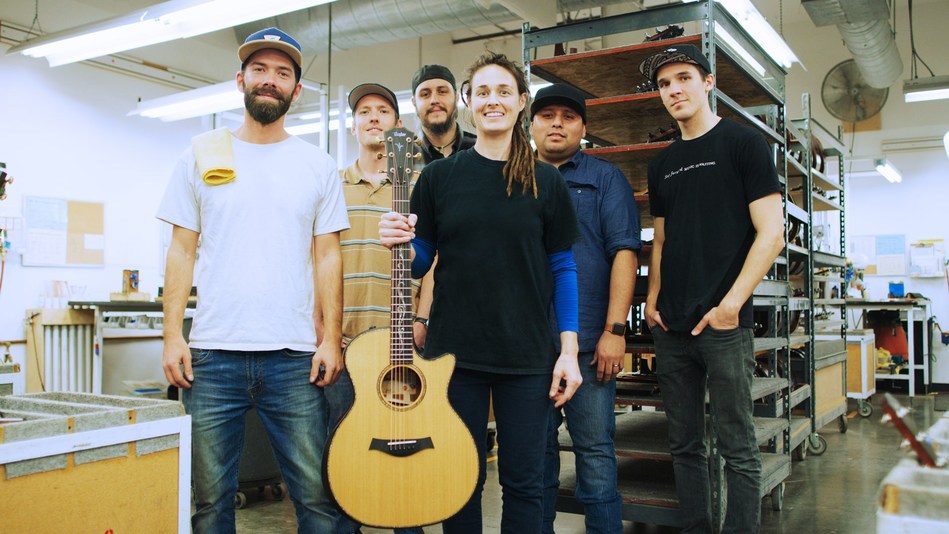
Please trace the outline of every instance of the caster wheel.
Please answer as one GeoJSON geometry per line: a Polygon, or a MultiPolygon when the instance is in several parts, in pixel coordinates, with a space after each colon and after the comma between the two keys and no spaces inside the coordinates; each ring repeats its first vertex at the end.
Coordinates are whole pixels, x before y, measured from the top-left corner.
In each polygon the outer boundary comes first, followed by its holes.
{"type": "Polygon", "coordinates": [[[486,450],[489,451],[493,450],[496,444],[496,431],[489,430],[487,434],[486,441],[486,450]]]}
{"type": "Polygon", "coordinates": [[[271,491],[272,495],[275,500],[281,500],[285,497],[286,493],[284,486],[279,481],[271,486],[271,491]]]}
{"type": "Polygon", "coordinates": [[[794,449],[792,457],[798,461],[803,461],[807,458],[808,445],[807,440],[802,442],[794,449]]]}
{"type": "Polygon", "coordinates": [[[873,407],[871,403],[866,401],[860,401],[858,405],[858,414],[862,417],[866,418],[871,416],[873,412],[873,407]]]}
{"type": "Polygon", "coordinates": [[[777,511],[781,511],[783,508],[783,501],[784,497],[785,483],[781,481],[781,483],[774,487],[771,492],[771,496],[772,510],[777,511]]]}
{"type": "Polygon", "coordinates": [[[234,503],[235,509],[242,509],[246,506],[247,502],[247,496],[241,491],[237,491],[234,498],[234,503]]]}
{"type": "Polygon", "coordinates": [[[825,453],[827,449],[827,444],[826,439],[819,435],[813,435],[808,441],[808,448],[810,453],[816,456],[819,456],[825,453]]]}
{"type": "Polygon", "coordinates": [[[845,434],[848,429],[848,422],[847,415],[843,414],[838,417],[838,429],[841,434],[845,434]]]}

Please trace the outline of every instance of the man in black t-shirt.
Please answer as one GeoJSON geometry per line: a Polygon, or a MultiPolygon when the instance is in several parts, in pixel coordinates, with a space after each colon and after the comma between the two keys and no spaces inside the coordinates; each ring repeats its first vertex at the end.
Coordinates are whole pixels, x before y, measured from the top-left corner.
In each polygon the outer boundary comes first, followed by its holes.
{"type": "Polygon", "coordinates": [[[754,364],[751,294],[784,246],[784,223],[781,190],[769,148],[763,136],[754,129],[720,118],[711,111],[708,95],[716,82],[706,58],[692,45],[677,45],[645,59],[639,70],[658,87],[663,105],[677,122],[683,135],[649,163],[648,178],[650,205],[655,227],[645,318],[654,335],[658,376],[666,415],[679,503],[687,532],[713,532],[705,435],[705,387],[719,451],[725,461],[727,506],[722,532],[754,533],[760,529],[760,486],[761,464],[754,432],[751,387],[754,364]]]}

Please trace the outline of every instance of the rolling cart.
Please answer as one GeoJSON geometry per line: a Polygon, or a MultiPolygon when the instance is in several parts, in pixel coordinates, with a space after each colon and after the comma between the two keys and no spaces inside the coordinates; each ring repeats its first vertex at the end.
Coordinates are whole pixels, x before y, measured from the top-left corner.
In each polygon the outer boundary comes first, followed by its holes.
{"type": "Polygon", "coordinates": [[[871,417],[873,410],[871,396],[876,393],[875,384],[876,358],[874,330],[853,330],[847,332],[847,398],[856,399],[858,406],[858,412],[861,417],[871,417]]]}

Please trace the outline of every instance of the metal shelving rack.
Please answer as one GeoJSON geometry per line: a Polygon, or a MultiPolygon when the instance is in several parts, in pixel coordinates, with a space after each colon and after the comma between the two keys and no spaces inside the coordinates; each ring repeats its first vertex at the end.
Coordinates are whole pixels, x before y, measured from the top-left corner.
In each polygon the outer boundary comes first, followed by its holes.
{"type": "MultiPolygon", "coordinates": [[[[786,185],[785,114],[785,73],[715,0],[702,0],[544,29],[533,29],[525,23],[523,34],[523,60],[530,73],[548,81],[567,83],[587,93],[587,138],[597,146],[585,151],[612,162],[623,171],[636,194],[644,229],[652,226],[646,194],[648,161],[671,142],[646,143],[648,133],[672,123],[656,92],[633,93],[635,86],[643,80],[637,66],[648,56],[675,44],[693,44],[704,52],[716,77],[716,87],[711,96],[712,108],[721,116],[750,126],[761,132],[772,147],[781,182],[786,185]],[[684,23],[697,23],[697,33],[676,38],[538,59],[531,57],[541,48],[561,43],[684,23]],[[765,70],[760,73],[720,39],[723,29],[765,70]]],[[[616,438],[619,483],[624,519],[681,527],[663,412],[654,410],[663,405],[654,385],[618,383],[617,403],[639,409],[618,416],[616,438]]],[[[786,326],[776,326],[805,300],[790,298],[787,274],[789,246],[754,292],[754,308],[767,311],[770,326],[764,337],[755,338],[755,353],[768,361],[768,376],[754,379],[756,436],[762,449],[762,497],[770,493],[774,509],[781,510],[785,480],[791,471],[790,452],[791,395],[787,373],[779,374],[778,368],[788,369],[790,340],[786,326]]],[[[720,522],[724,507],[723,465],[710,432],[710,465],[715,518],[720,522]]],[[[571,465],[563,465],[558,510],[582,513],[582,506],[572,497],[576,478],[571,465]]],[[[633,354],[652,353],[651,344],[639,343],[626,347],[633,354]]],[[[562,434],[562,450],[570,450],[569,436],[562,434]]],[[[649,247],[644,247],[642,261],[645,265],[649,247]]]]}
{"type": "MultiPolygon", "coordinates": [[[[809,422],[807,450],[815,454],[822,454],[826,448],[826,442],[817,431],[836,418],[840,433],[847,432],[847,371],[845,277],[846,259],[845,222],[844,155],[846,151],[839,132],[834,134],[811,116],[810,94],[804,93],[802,97],[803,118],[791,120],[789,126],[802,151],[803,160],[799,163],[788,157],[789,169],[794,168],[794,172],[789,172],[789,190],[800,185],[800,190],[795,192],[795,202],[806,210],[807,220],[804,236],[806,246],[807,266],[803,278],[805,293],[810,302],[811,320],[807,327],[809,337],[804,366],[808,384],[812,388],[809,401],[803,410],[805,421],[809,422]],[[838,213],[839,248],[836,252],[819,250],[815,241],[814,220],[817,212],[838,213]],[[833,159],[838,167],[836,179],[827,172],[827,159],[833,159]],[[819,170],[815,157],[824,157],[824,171],[819,170]],[[824,146],[819,155],[814,146],[815,141],[824,146]]],[[[792,418],[792,446],[803,433],[792,418]]],[[[803,460],[805,450],[803,443],[797,456],[803,460]]]]}

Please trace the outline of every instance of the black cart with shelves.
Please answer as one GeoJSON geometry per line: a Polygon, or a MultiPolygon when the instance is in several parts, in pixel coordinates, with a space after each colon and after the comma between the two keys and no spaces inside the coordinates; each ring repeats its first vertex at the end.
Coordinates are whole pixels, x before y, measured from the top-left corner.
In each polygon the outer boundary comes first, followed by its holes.
{"type": "MultiPolygon", "coordinates": [[[[649,142],[650,135],[674,126],[656,91],[637,93],[637,85],[644,81],[637,68],[643,59],[674,44],[694,44],[708,57],[717,81],[711,96],[712,109],[722,116],[758,129],[772,147],[781,182],[787,184],[785,139],[784,70],[766,55],[722,7],[712,0],[703,0],[544,29],[533,29],[525,23],[523,37],[523,60],[532,75],[548,81],[570,84],[587,94],[587,139],[595,145],[585,151],[611,162],[623,171],[635,192],[644,230],[653,226],[648,207],[647,163],[672,141],[649,142]],[[691,24],[697,29],[695,34],[663,40],[550,57],[538,57],[556,44],[653,28],[673,24],[691,24]],[[720,39],[724,29],[763,69],[756,69],[720,39]]],[[[810,307],[809,298],[792,298],[788,284],[791,246],[787,247],[754,293],[754,307],[765,323],[760,336],[755,338],[755,352],[764,365],[754,387],[756,431],[762,452],[762,496],[771,494],[774,509],[782,508],[784,483],[791,470],[790,453],[791,401],[803,402],[809,395],[810,387],[791,391],[788,375],[791,338],[787,324],[793,311],[810,307]]],[[[634,407],[631,411],[618,416],[616,437],[619,489],[624,501],[623,518],[628,520],[680,527],[662,403],[656,384],[640,374],[634,382],[618,381],[617,404],[634,407]]],[[[710,435],[712,481],[716,519],[720,521],[724,505],[722,463],[715,449],[714,435],[710,435]]],[[[582,513],[582,507],[573,497],[575,474],[569,462],[563,465],[558,510],[582,513]]],[[[654,351],[646,335],[626,348],[636,357],[654,351]]],[[[650,248],[646,242],[640,257],[641,265],[647,265],[650,248]]],[[[570,450],[569,434],[561,434],[562,450],[570,450]]],[[[807,212],[799,209],[794,213],[804,222],[810,221],[807,212]]],[[[811,341],[809,336],[798,334],[793,341],[800,344],[811,341]]],[[[784,193],[788,211],[795,209],[784,193]]],[[[806,243],[799,246],[806,256],[806,243]]],[[[640,316],[634,303],[634,318],[640,316]]]]}

